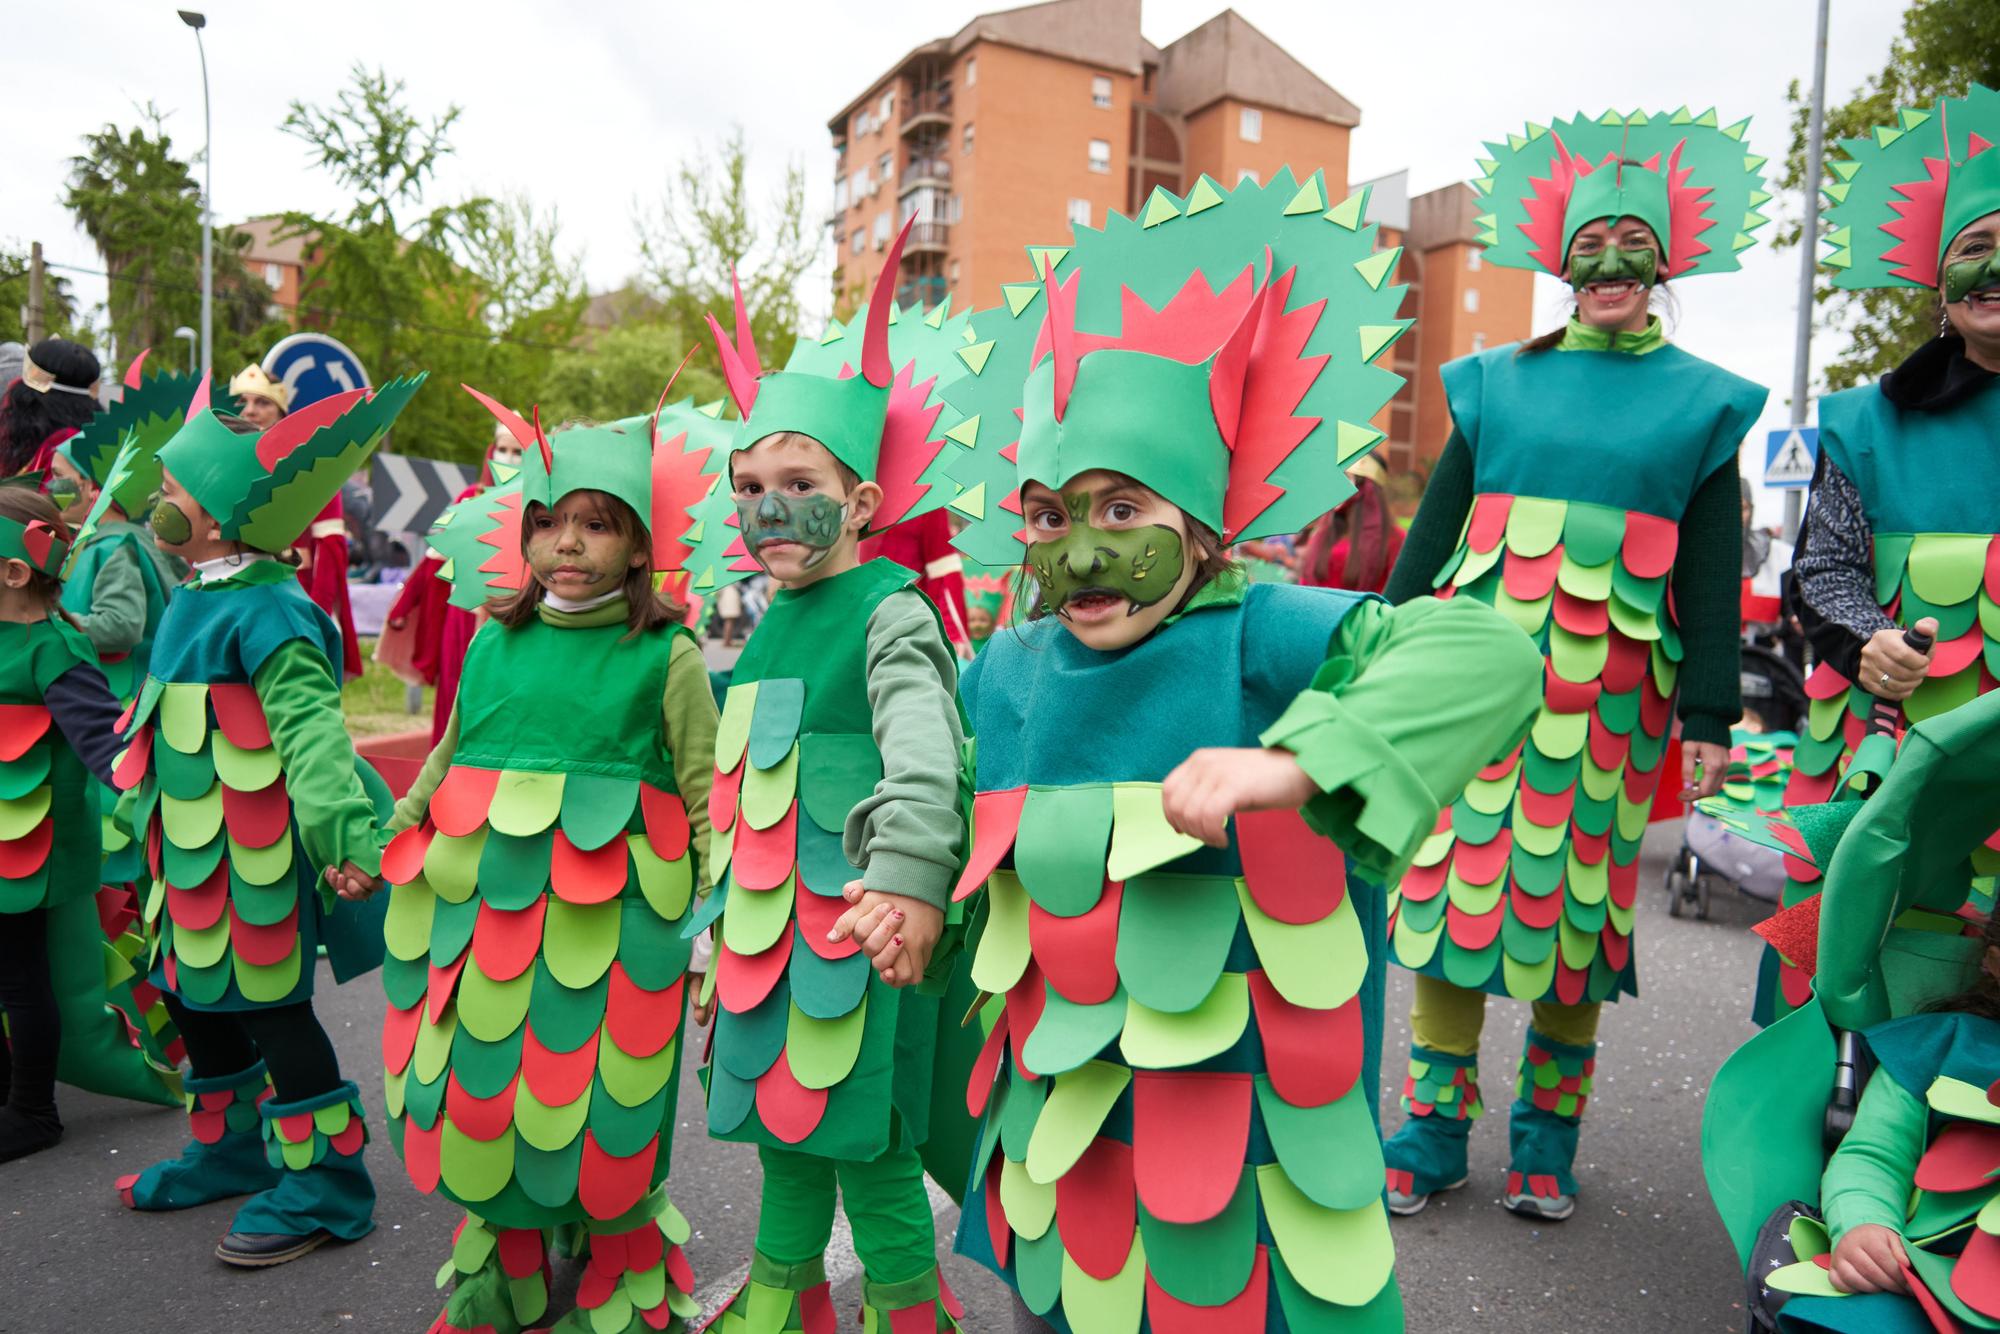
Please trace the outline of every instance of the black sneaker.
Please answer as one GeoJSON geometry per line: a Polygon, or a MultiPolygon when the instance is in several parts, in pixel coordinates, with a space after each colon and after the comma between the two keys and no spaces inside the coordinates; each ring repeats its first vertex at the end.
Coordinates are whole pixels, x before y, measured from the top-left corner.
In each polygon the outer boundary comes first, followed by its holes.
{"type": "Polygon", "coordinates": [[[222,1262],[236,1267],[257,1268],[276,1266],[299,1258],[333,1239],[331,1233],[322,1228],[302,1236],[286,1234],[262,1234],[231,1232],[225,1236],[217,1246],[215,1254],[222,1262]]]}

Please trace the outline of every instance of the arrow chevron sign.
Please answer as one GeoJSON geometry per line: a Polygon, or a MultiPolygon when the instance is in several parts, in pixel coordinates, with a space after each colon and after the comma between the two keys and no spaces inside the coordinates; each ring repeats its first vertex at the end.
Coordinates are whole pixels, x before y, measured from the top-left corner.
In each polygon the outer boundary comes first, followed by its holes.
{"type": "Polygon", "coordinates": [[[373,494],[372,527],[385,532],[426,532],[441,512],[475,478],[474,470],[463,464],[378,452],[371,466],[370,483],[373,494]]]}

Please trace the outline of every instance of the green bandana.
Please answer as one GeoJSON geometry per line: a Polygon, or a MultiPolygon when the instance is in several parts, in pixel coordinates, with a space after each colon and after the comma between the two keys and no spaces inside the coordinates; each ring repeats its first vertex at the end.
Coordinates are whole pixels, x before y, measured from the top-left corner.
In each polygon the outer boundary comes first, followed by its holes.
{"type": "Polygon", "coordinates": [[[1613,245],[1592,254],[1574,254],[1569,260],[1570,282],[1573,290],[1580,290],[1595,282],[1613,283],[1630,280],[1635,281],[1643,288],[1650,289],[1657,282],[1657,252],[1650,248],[1628,249],[1613,245]]]}
{"type": "Polygon", "coordinates": [[[1974,292],[2000,286],[2000,251],[1977,260],[1969,260],[1945,264],[1943,282],[1945,300],[1948,305],[1961,302],[1974,292]]]}
{"type": "Polygon", "coordinates": [[[803,568],[812,569],[824,560],[838,542],[847,520],[848,505],[821,493],[792,498],[769,492],[756,499],[735,502],[745,546],[761,566],[764,562],[757,553],[760,543],[775,540],[794,542],[813,549],[803,568]]]}
{"type": "Polygon", "coordinates": [[[1129,603],[1128,615],[1159,602],[1171,592],[1184,570],[1184,546],[1179,532],[1159,524],[1127,529],[1102,529],[1083,522],[1091,504],[1088,495],[1062,495],[1072,520],[1062,537],[1029,543],[1027,560],[1036,577],[1045,608],[1059,614],[1072,598],[1091,591],[1121,597],[1129,603]]]}

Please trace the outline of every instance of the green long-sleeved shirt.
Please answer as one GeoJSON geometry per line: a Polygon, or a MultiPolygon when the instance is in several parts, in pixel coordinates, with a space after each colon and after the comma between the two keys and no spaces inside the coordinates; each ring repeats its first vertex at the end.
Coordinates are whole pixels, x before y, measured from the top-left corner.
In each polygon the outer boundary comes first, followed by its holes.
{"type": "Polygon", "coordinates": [[[958,780],[964,731],[956,698],[957,662],[929,604],[913,588],[890,594],[875,609],[866,628],[865,671],[874,738],[883,760],[884,776],[871,795],[855,806],[844,825],[843,850],[851,864],[863,867],[862,883],[869,890],[907,896],[943,910],[956,879],[964,837],[958,780]]]}
{"type": "Polygon", "coordinates": [[[377,827],[375,811],[356,773],[353,744],[345,729],[339,684],[327,659],[308,640],[293,639],[272,652],[256,672],[252,684],[260,700],[282,767],[288,797],[307,853],[315,865],[332,866],[350,863],[370,875],[379,874],[383,839],[377,827]]]}
{"type": "MultiPolygon", "coordinates": [[[[692,834],[691,849],[696,861],[696,884],[704,894],[709,886],[706,864],[711,827],[708,815],[708,796],[712,782],[717,712],[700,649],[691,641],[678,635],[670,649],[667,681],[661,704],[661,721],[674,767],[676,784],[687,809],[692,834]]],[[[459,714],[455,705],[443,734],[405,796],[397,804],[388,829],[392,834],[419,823],[450,765],[459,743],[459,714]]],[[[624,621],[627,614],[626,604],[620,600],[583,612],[565,612],[543,605],[536,609],[544,623],[566,628],[590,628],[624,621]]]]}
{"type": "Polygon", "coordinates": [[[134,544],[122,542],[115,545],[98,568],[90,589],[90,607],[86,612],[71,612],[71,616],[101,655],[127,653],[140,643],[146,631],[148,599],[140,562],[142,555],[134,544]]]}
{"type": "Polygon", "coordinates": [[[1917,1165],[1924,1152],[1929,1115],[1928,1106],[1890,1077],[1879,1074],[1864,1087],[1853,1125],[1827,1164],[1822,1180],[1822,1202],[1825,1221],[1835,1244],[1849,1229],[1866,1224],[1879,1224],[1901,1232],[1917,1165]]]}

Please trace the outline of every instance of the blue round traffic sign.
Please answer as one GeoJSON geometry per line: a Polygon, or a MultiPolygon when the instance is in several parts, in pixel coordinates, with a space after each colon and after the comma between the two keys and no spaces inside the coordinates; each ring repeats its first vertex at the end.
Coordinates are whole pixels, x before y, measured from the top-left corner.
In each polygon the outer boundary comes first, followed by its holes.
{"type": "Polygon", "coordinates": [[[268,352],[262,363],[267,374],[290,388],[290,409],[295,410],[336,394],[368,386],[370,382],[358,356],[334,338],[316,332],[301,332],[283,338],[268,352]]]}

